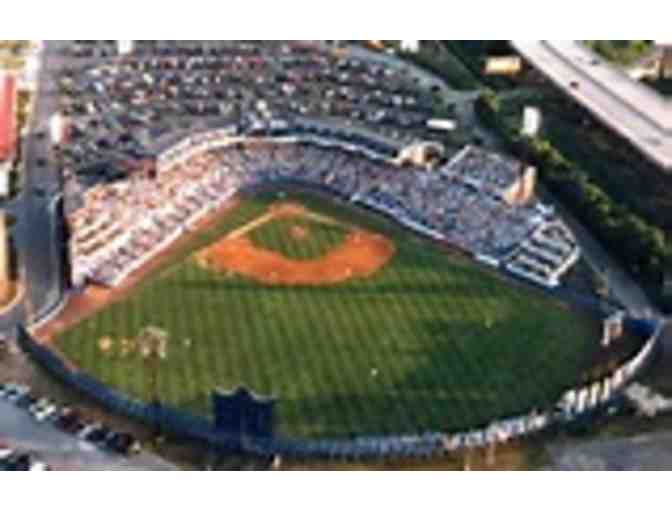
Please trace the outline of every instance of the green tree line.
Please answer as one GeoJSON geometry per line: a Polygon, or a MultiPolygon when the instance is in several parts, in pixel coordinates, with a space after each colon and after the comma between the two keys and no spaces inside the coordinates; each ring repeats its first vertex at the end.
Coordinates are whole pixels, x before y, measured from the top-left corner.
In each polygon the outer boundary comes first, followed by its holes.
{"type": "Polygon", "coordinates": [[[493,91],[485,90],[476,103],[476,112],[482,122],[499,134],[512,152],[518,157],[536,166],[540,177],[549,190],[557,196],[569,210],[584,222],[598,239],[615,254],[619,257],[631,274],[638,279],[663,308],[672,309],[672,299],[663,297],[660,292],[663,275],[672,268],[672,245],[666,238],[663,230],[651,224],[620,202],[615,201],[578,165],[566,157],[548,140],[541,137],[524,137],[502,119],[499,99],[493,91]]]}

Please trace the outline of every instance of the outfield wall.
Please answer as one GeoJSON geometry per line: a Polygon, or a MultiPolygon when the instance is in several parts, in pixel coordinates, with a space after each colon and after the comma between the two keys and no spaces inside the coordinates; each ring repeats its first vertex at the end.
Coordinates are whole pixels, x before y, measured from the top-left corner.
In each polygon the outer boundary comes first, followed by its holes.
{"type": "Polygon", "coordinates": [[[241,438],[225,434],[216,429],[212,421],[169,406],[150,404],[131,398],[113,389],[87,374],[69,367],[53,350],[37,342],[25,328],[19,326],[18,337],[19,345],[43,368],[66,384],[92,398],[109,410],[168,432],[174,436],[203,442],[216,449],[262,456],[281,455],[293,458],[325,458],[335,460],[410,458],[427,458],[495,445],[526,437],[554,426],[562,427],[581,420],[589,419],[620,399],[627,384],[645,369],[654,357],[663,322],[627,318],[623,324],[628,330],[646,339],[637,353],[608,375],[588,386],[572,388],[565,392],[552,408],[541,410],[535,409],[526,414],[496,421],[477,429],[454,433],[430,432],[419,435],[369,436],[352,439],[326,440],[315,440],[295,438],[241,438]]]}

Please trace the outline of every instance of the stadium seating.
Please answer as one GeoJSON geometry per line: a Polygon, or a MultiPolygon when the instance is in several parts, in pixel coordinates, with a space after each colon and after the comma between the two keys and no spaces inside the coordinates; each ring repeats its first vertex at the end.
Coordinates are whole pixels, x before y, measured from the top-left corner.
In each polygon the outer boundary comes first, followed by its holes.
{"type": "MultiPolygon", "coordinates": [[[[231,135],[229,131],[207,132],[190,137],[161,154],[155,176],[136,175],[134,179],[96,185],[84,194],[81,207],[68,216],[72,230],[71,255],[74,283],[83,284],[88,280],[114,286],[181,235],[200,218],[226,203],[238,190],[259,184],[290,179],[295,182],[319,186],[394,218],[408,227],[435,239],[449,242],[474,255],[487,258],[515,273],[546,286],[558,286],[561,276],[578,259],[579,249],[571,233],[559,219],[540,212],[536,204],[512,207],[497,199],[489,187],[477,189],[466,176],[469,172],[460,168],[460,161],[447,163],[448,171],[402,171],[384,158],[368,158],[352,143],[306,135],[254,138],[231,135]]],[[[488,168],[487,158],[478,173],[486,180],[490,172],[499,173],[499,168],[488,168]]]]}

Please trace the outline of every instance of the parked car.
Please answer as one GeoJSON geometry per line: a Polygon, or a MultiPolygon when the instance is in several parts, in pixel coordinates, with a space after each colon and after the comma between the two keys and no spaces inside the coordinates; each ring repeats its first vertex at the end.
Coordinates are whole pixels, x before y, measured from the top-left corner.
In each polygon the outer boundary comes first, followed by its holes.
{"type": "Polygon", "coordinates": [[[100,445],[105,445],[109,437],[115,433],[108,428],[104,425],[94,430],[89,434],[87,440],[95,444],[100,445]]]}
{"type": "Polygon", "coordinates": [[[38,411],[49,402],[46,398],[43,397],[39,399],[35,399],[35,400],[27,409],[30,414],[34,416],[37,411],[38,411]]]}
{"type": "Polygon", "coordinates": [[[26,393],[22,395],[14,402],[16,406],[22,409],[28,409],[34,405],[37,401],[36,397],[30,393],[26,393]]]}
{"type": "Polygon", "coordinates": [[[9,471],[45,471],[50,470],[50,466],[45,462],[36,459],[29,453],[11,450],[0,450],[0,470],[9,471]]]}
{"type": "Polygon", "coordinates": [[[56,427],[66,432],[77,433],[84,427],[79,412],[69,407],[65,407],[58,411],[54,421],[56,427]]]}
{"type": "Polygon", "coordinates": [[[4,446],[0,449],[0,467],[2,466],[5,460],[6,459],[10,457],[14,454],[13,450],[4,446]]]}
{"type": "Polygon", "coordinates": [[[102,427],[102,424],[98,422],[88,423],[81,429],[77,435],[80,439],[89,440],[92,433],[93,433],[102,427]]]}
{"type": "Polygon", "coordinates": [[[13,383],[9,382],[4,382],[6,383],[0,383],[0,398],[6,398],[8,393],[13,387],[13,383]]]}
{"type": "Polygon", "coordinates": [[[32,471],[50,471],[51,467],[46,463],[42,461],[37,460],[33,460],[32,464],[30,466],[29,470],[32,471]]]}
{"type": "Polygon", "coordinates": [[[47,420],[56,413],[57,409],[56,405],[52,403],[47,403],[35,412],[34,417],[39,422],[43,422],[47,420]]]}
{"type": "Polygon", "coordinates": [[[142,448],[141,444],[132,434],[126,433],[114,433],[114,435],[110,437],[106,444],[108,448],[117,453],[124,455],[138,454],[142,448]]]}
{"type": "Polygon", "coordinates": [[[10,391],[7,397],[8,402],[15,403],[25,395],[30,392],[30,387],[23,385],[15,385],[10,391]]]}
{"type": "Polygon", "coordinates": [[[31,464],[31,459],[29,454],[25,453],[18,452],[14,452],[2,461],[2,468],[7,471],[29,471],[31,464]]]}

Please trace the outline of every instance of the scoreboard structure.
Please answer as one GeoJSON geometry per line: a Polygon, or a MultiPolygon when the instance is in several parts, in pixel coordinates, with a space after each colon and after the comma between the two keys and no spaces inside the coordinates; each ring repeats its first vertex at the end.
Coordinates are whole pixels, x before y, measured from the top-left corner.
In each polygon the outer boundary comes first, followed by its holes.
{"type": "Polygon", "coordinates": [[[240,386],[236,389],[228,392],[220,389],[213,391],[212,399],[215,421],[215,429],[235,438],[242,444],[245,438],[273,438],[274,412],[275,399],[270,397],[261,397],[256,395],[244,386],[240,386]]]}

